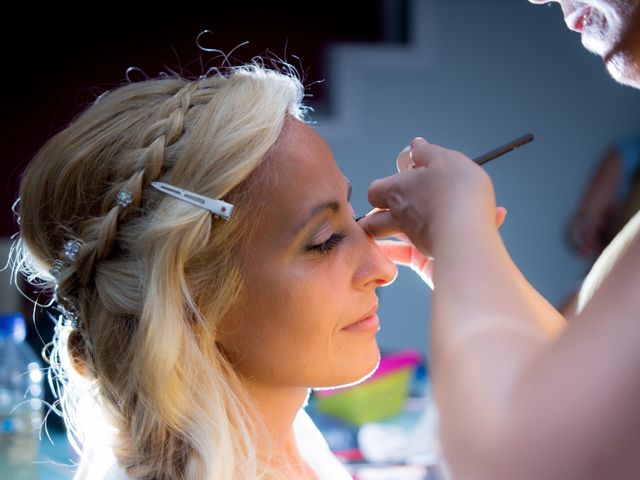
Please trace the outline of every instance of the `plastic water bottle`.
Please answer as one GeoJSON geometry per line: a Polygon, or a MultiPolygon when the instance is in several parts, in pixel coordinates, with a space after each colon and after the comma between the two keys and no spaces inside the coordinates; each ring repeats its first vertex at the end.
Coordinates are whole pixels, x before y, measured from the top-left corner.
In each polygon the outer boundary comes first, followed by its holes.
{"type": "Polygon", "coordinates": [[[42,402],[43,394],[43,375],[38,357],[28,343],[24,342],[26,331],[26,324],[22,313],[0,314],[0,478],[15,480],[37,480],[38,474],[35,462],[38,453],[39,439],[39,430],[42,422],[43,408],[42,402]]]}

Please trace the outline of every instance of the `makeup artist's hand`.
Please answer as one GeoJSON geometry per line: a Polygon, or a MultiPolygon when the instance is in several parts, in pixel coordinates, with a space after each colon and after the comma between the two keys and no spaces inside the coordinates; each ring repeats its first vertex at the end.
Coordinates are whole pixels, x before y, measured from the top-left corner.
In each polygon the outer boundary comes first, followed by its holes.
{"type": "MultiPolygon", "coordinates": [[[[465,235],[473,239],[474,230],[483,224],[501,226],[506,215],[505,208],[496,208],[492,183],[485,171],[461,153],[430,144],[423,139],[419,138],[412,140],[411,150],[402,153],[398,159],[399,173],[372,183],[369,189],[369,199],[375,209],[358,223],[373,237],[382,237],[406,235],[404,243],[409,243],[421,253],[424,259],[432,258],[439,242],[445,242],[453,235],[465,235]]],[[[429,261],[423,262],[421,266],[412,261],[411,264],[430,279],[429,261]]],[[[417,258],[414,253],[408,257],[405,252],[398,256],[399,264],[408,258],[417,258]]]]}
{"type": "Polygon", "coordinates": [[[433,269],[433,259],[426,256],[416,248],[406,236],[402,234],[395,234],[396,240],[376,240],[376,242],[384,254],[397,265],[401,265],[409,267],[420,276],[420,277],[432,290],[434,287],[432,275],[433,269]]]}

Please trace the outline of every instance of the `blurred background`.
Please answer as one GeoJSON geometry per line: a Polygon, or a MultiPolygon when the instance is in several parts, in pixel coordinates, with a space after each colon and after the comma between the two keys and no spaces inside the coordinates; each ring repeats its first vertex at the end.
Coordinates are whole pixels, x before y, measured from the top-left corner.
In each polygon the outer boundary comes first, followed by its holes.
{"type": "MultiPolygon", "coordinates": [[[[368,212],[367,188],[372,180],[394,173],[396,155],[416,134],[474,157],[529,131],[536,136],[534,142],[486,165],[495,185],[498,203],[508,209],[508,219],[500,231],[515,261],[533,285],[556,306],[578,286],[590,260],[575,254],[565,239],[566,223],[575,210],[602,152],[610,145],[640,131],[640,92],[610,80],[599,58],[584,52],[577,34],[566,29],[559,6],[539,7],[524,1],[491,0],[392,0],[346,1],[325,0],[321,3],[277,2],[208,3],[146,8],[138,4],[72,7],[56,4],[55,8],[16,5],[15,13],[4,18],[14,28],[2,30],[5,83],[2,124],[5,141],[1,165],[5,186],[0,192],[0,231],[5,259],[13,236],[18,229],[11,213],[22,171],[39,147],[103,92],[123,82],[143,79],[170,70],[197,76],[222,63],[221,54],[199,50],[195,40],[200,32],[211,30],[200,38],[200,45],[230,53],[230,63],[245,62],[268,51],[295,66],[304,78],[316,128],[332,146],[337,162],[353,185],[353,204],[357,214],[368,212]]],[[[413,350],[427,356],[430,294],[410,270],[402,270],[395,284],[381,291],[379,344],[385,351],[413,350]]],[[[50,322],[11,286],[6,269],[0,287],[2,311],[23,311],[28,321],[28,339],[38,352],[49,338],[50,322]]]]}

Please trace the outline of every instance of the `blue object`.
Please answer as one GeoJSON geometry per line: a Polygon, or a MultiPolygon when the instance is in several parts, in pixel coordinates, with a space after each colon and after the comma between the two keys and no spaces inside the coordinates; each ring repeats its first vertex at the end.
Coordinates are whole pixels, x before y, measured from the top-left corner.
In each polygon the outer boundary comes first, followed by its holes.
{"type": "Polygon", "coordinates": [[[6,339],[10,338],[15,342],[21,342],[25,339],[26,333],[26,325],[24,317],[21,313],[14,313],[10,314],[0,314],[0,339],[6,339]]]}
{"type": "Polygon", "coordinates": [[[43,375],[37,355],[24,340],[26,335],[26,325],[23,315],[18,313],[0,315],[0,471],[3,477],[15,480],[31,480],[37,477],[37,469],[34,463],[38,455],[39,441],[39,433],[43,416],[43,375]]]}

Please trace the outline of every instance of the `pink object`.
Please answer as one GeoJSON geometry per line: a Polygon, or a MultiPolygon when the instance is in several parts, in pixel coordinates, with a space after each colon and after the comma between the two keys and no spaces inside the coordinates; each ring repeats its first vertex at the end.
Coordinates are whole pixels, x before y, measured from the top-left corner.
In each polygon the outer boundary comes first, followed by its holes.
{"type": "Polygon", "coordinates": [[[329,396],[349,388],[354,388],[360,385],[368,383],[387,375],[395,373],[400,370],[417,366],[421,362],[421,357],[420,353],[414,350],[405,350],[388,354],[382,356],[378,367],[374,373],[363,382],[352,386],[318,390],[314,391],[314,394],[323,397],[329,396]]]}

